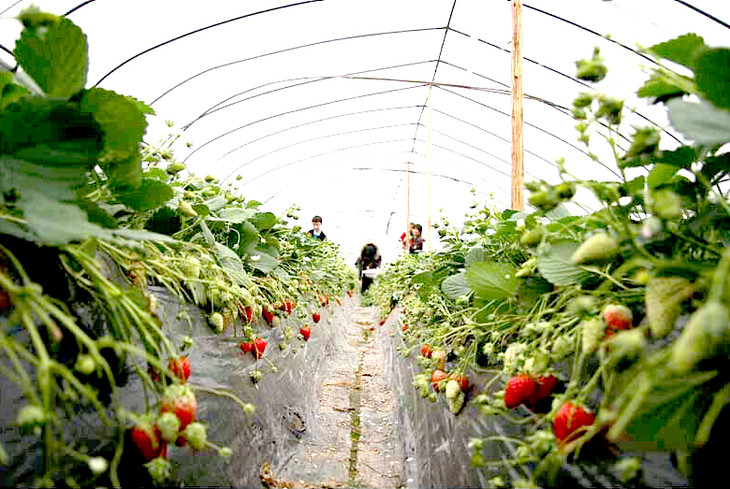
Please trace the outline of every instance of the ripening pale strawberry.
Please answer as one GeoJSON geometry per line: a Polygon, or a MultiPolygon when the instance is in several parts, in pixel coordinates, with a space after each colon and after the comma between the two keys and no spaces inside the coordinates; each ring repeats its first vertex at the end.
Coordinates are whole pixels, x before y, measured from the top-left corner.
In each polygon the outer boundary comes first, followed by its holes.
{"type": "Polygon", "coordinates": [[[617,240],[604,232],[600,232],[591,236],[581,244],[572,256],[572,261],[575,265],[579,265],[597,262],[603,262],[612,260],[618,256],[620,248],[617,240]]]}
{"type": "Polygon", "coordinates": [[[625,330],[631,328],[633,324],[633,316],[631,310],[627,307],[623,305],[613,304],[609,304],[604,307],[602,314],[607,327],[613,331],[625,330]]]}
{"type": "Polygon", "coordinates": [[[521,404],[527,402],[533,395],[537,387],[537,383],[530,375],[524,374],[520,374],[511,378],[506,385],[504,397],[505,406],[510,409],[516,408],[521,404]]]}
{"type": "Polygon", "coordinates": [[[563,404],[557,412],[553,420],[553,430],[555,437],[558,442],[571,441],[572,435],[579,429],[585,426],[589,426],[593,424],[595,420],[595,415],[585,410],[583,407],[575,405],[569,401],[563,404]]]}
{"type": "Polygon", "coordinates": [[[690,297],[694,291],[694,285],[684,277],[651,277],[646,285],[645,300],[647,318],[652,335],[658,338],[666,336],[673,328],[682,310],[682,303],[690,297]]]}
{"type": "Polygon", "coordinates": [[[189,358],[186,356],[181,356],[181,357],[170,360],[168,367],[179,380],[183,385],[191,375],[191,366],[189,358]]]}
{"type": "Polygon", "coordinates": [[[189,425],[184,429],[182,434],[189,444],[192,449],[197,450],[201,450],[206,447],[207,437],[207,429],[202,423],[194,422],[189,425]]]}
{"type": "Polygon", "coordinates": [[[181,201],[178,207],[178,209],[184,216],[189,217],[194,217],[198,216],[197,212],[195,211],[190,203],[186,201],[181,201]]]}
{"type": "Polygon", "coordinates": [[[582,350],[585,355],[596,350],[605,335],[605,327],[602,321],[598,318],[590,318],[582,321],[581,324],[581,328],[582,350]]]}
{"type": "Polygon", "coordinates": [[[730,339],[730,315],[727,307],[716,300],[711,300],[693,313],[681,334],[672,347],[672,354],[668,365],[675,373],[684,374],[690,371],[702,360],[714,357],[730,339]]]}
{"type": "Polygon", "coordinates": [[[470,383],[468,377],[462,374],[451,374],[450,376],[449,374],[449,379],[456,381],[459,385],[462,391],[468,391],[470,386],[470,383]]]}
{"type": "Polygon", "coordinates": [[[180,429],[183,429],[195,419],[197,411],[197,400],[192,390],[188,386],[175,385],[171,385],[164,391],[161,408],[161,412],[170,412],[176,415],[180,421],[180,429]]]}
{"type": "Polygon", "coordinates": [[[423,357],[430,358],[432,354],[432,350],[429,344],[423,344],[421,348],[421,354],[423,357]]]}
{"type": "Polygon", "coordinates": [[[434,389],[434,390],[438,391],[439,389],[439,385],[441,381],[447,378],[447,376],[446,372],[440,369],[435,369],[431,377],[431,382],[434,389]]]}
{"type": "Polygon", "coordinates": [[[224,319],[222,314],[216,312],[209,315],[209,321],[211,325],[215,330],[215,331],[219,333],[223,332],[224,328],[224,319]]]}

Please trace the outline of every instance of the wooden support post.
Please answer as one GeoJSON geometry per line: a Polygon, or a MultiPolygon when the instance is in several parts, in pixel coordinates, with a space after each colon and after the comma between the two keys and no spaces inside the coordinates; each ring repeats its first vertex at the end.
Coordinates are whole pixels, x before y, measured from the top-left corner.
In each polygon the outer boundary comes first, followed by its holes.
{"type": "Polygon", "coordinates": [[[512,0],[513,33],[512,46],[512,71],[511,75],[512,87],[512,147],[511,154],[512,158],[511,203],[512,210],[524,211],[524,161],[523,138],[523,98],[522,75],[522,0],[512,0]]]}

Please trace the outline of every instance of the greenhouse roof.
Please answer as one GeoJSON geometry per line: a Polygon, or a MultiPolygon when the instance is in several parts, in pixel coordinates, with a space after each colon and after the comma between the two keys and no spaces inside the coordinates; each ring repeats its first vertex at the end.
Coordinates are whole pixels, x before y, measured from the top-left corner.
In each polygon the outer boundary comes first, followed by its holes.
{"type": "MultiPolygon", "coordinates": [[[[352,255],[367,241],[379,243],[387,260],[397,249],[397,240],[409,220],[426,225],[437,220],[440,208],[453,221],[458,221],[475,198],[482,202],[492,197],[495,208],[510,208],[511,142],[511,58],[513,29],[511,2],[502,0],[278,1],[93,0],[84,2],[58,0],[37,6],[67,16],[89,36],[89,83],[138,98],[154,108],[145,140],[152,145],[168,144],[193,173],[232,182],[238,193],[280,213],[292,204],[301,205],[300,224],[307,229],[311,215],[323,215],[325,232],[352,255]]],[[[606,148],[593,148],[597,162],[578,140],[571,111],[573,98],[580,92],[600,91],[625,100],[631,110],[616,141],[625,145],[633,126],[654,125],[664,129],[663,145],[679,144],[680,138],[668,126],[664,112],[634,94],[654,61],[639,50],[692,31],[702,36],[709,46],[730,45],[730,3],[722,0],[534,0],[523,3],[524,162],[525,180],[558,181],[557,159],[564,157],[567,170],[576,177],[609,180],[617,176],[614,158],[606,148]],[[576,78],[575,60],[591,57],[595,46],[605,58],[609,72],[604,81],[592,85],[576,78]]],[[[8,19],[33,3],[25,0],[4,0],[0,5],[3,19],[1,60],[13,65],[11,50],[22,26],[8,19]]],[[[438,238],[425,232],[429,244],[438,238]]],[[[568,210],[583,212],[577,204],[568,210]]]]}

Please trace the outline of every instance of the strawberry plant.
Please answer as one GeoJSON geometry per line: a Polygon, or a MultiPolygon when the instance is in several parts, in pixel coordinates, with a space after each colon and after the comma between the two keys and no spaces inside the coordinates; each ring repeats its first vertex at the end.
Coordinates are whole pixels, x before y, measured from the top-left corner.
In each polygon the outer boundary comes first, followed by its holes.
{"type": "MultiPolygon", "coordinates": [[[[369,291],[385,316],[398,307],[404,327],[400,351],[407,355],[425,345],[448,352],[446,368],[463,372],[474,370],[494,376],[488,386],[503,385],[505,390],[486,389],[472,400],[484,414],[526,426],[514,458],[507,462],[529,477],[513,477],[511,484],[553,485],[562,465],[583,458],[582,446],[616,467],[636,466],[636,459],[623,453],[661,451],[674,454],[677,469],[692,481],[713,477],[693,468],[722,444],[723,436],[713,428],[725,420],[728,386],[730,249],[727,144],[730,140],[730,106],[725,92],[730,80],[726,67],[730,49],[706,46],[701,37],[691,33],[645,49],[643,53],[657,61],[637,95],[664,107],[671,125],[685,140],[665,144],[660,127],[627,127],[626,116],[632,109],[619,99],[595,92],[579,93],[573,103],[579,142],[597,163],[614,166],[618,180],[605,182],[573,178],[568,160],[558,160],[561,183],[528,182],[532,212],[501,211],[475,203],[460,229],[449,226],[446,218],[436,225],[443,244],[442,251],[403,256],[389,266],[369,291]],[[592,194],[601,207],[584,215],[571,216],[561,204],[582,195],[592,194]],[[599,144],[616,157],[614,162],[599,161],[599,144]],[[668,61],[682,66],[686,74],[679,74],[667,66],[668,61]]],[[[591,58],[577,63],[578,77],[591,83],[603,79],[608,70],[597,49],[591,58]]],[[[488,443],[514,443],[504,437],[486,436],[471,443],[475,467],[493,467],[480,450],[488,443]]],[[[437,360],[420,356],[417,361],[429,376],[437,360]]],[[[421,391],[427,379],[417,375],[413,385],[421,391]]],[[[451,396],[456,394],[456,384],[446,384],[451,396]]]]}

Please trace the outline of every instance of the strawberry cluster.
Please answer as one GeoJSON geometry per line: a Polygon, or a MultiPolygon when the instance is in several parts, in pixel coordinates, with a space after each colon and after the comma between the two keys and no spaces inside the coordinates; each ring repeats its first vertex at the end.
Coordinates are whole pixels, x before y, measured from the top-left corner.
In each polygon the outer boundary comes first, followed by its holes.
{"type": "Polygon", "coordinates": [[[553,375],[547,375],[535,377],[528,374],[520,374],[511,378],[508,382],[506,386],[504,398],[505,406],[510,409],[515,408],[523,404],[531,410],[535,410],[539,404],[550,396],[558,383],[558,379],[553,375]]]}

